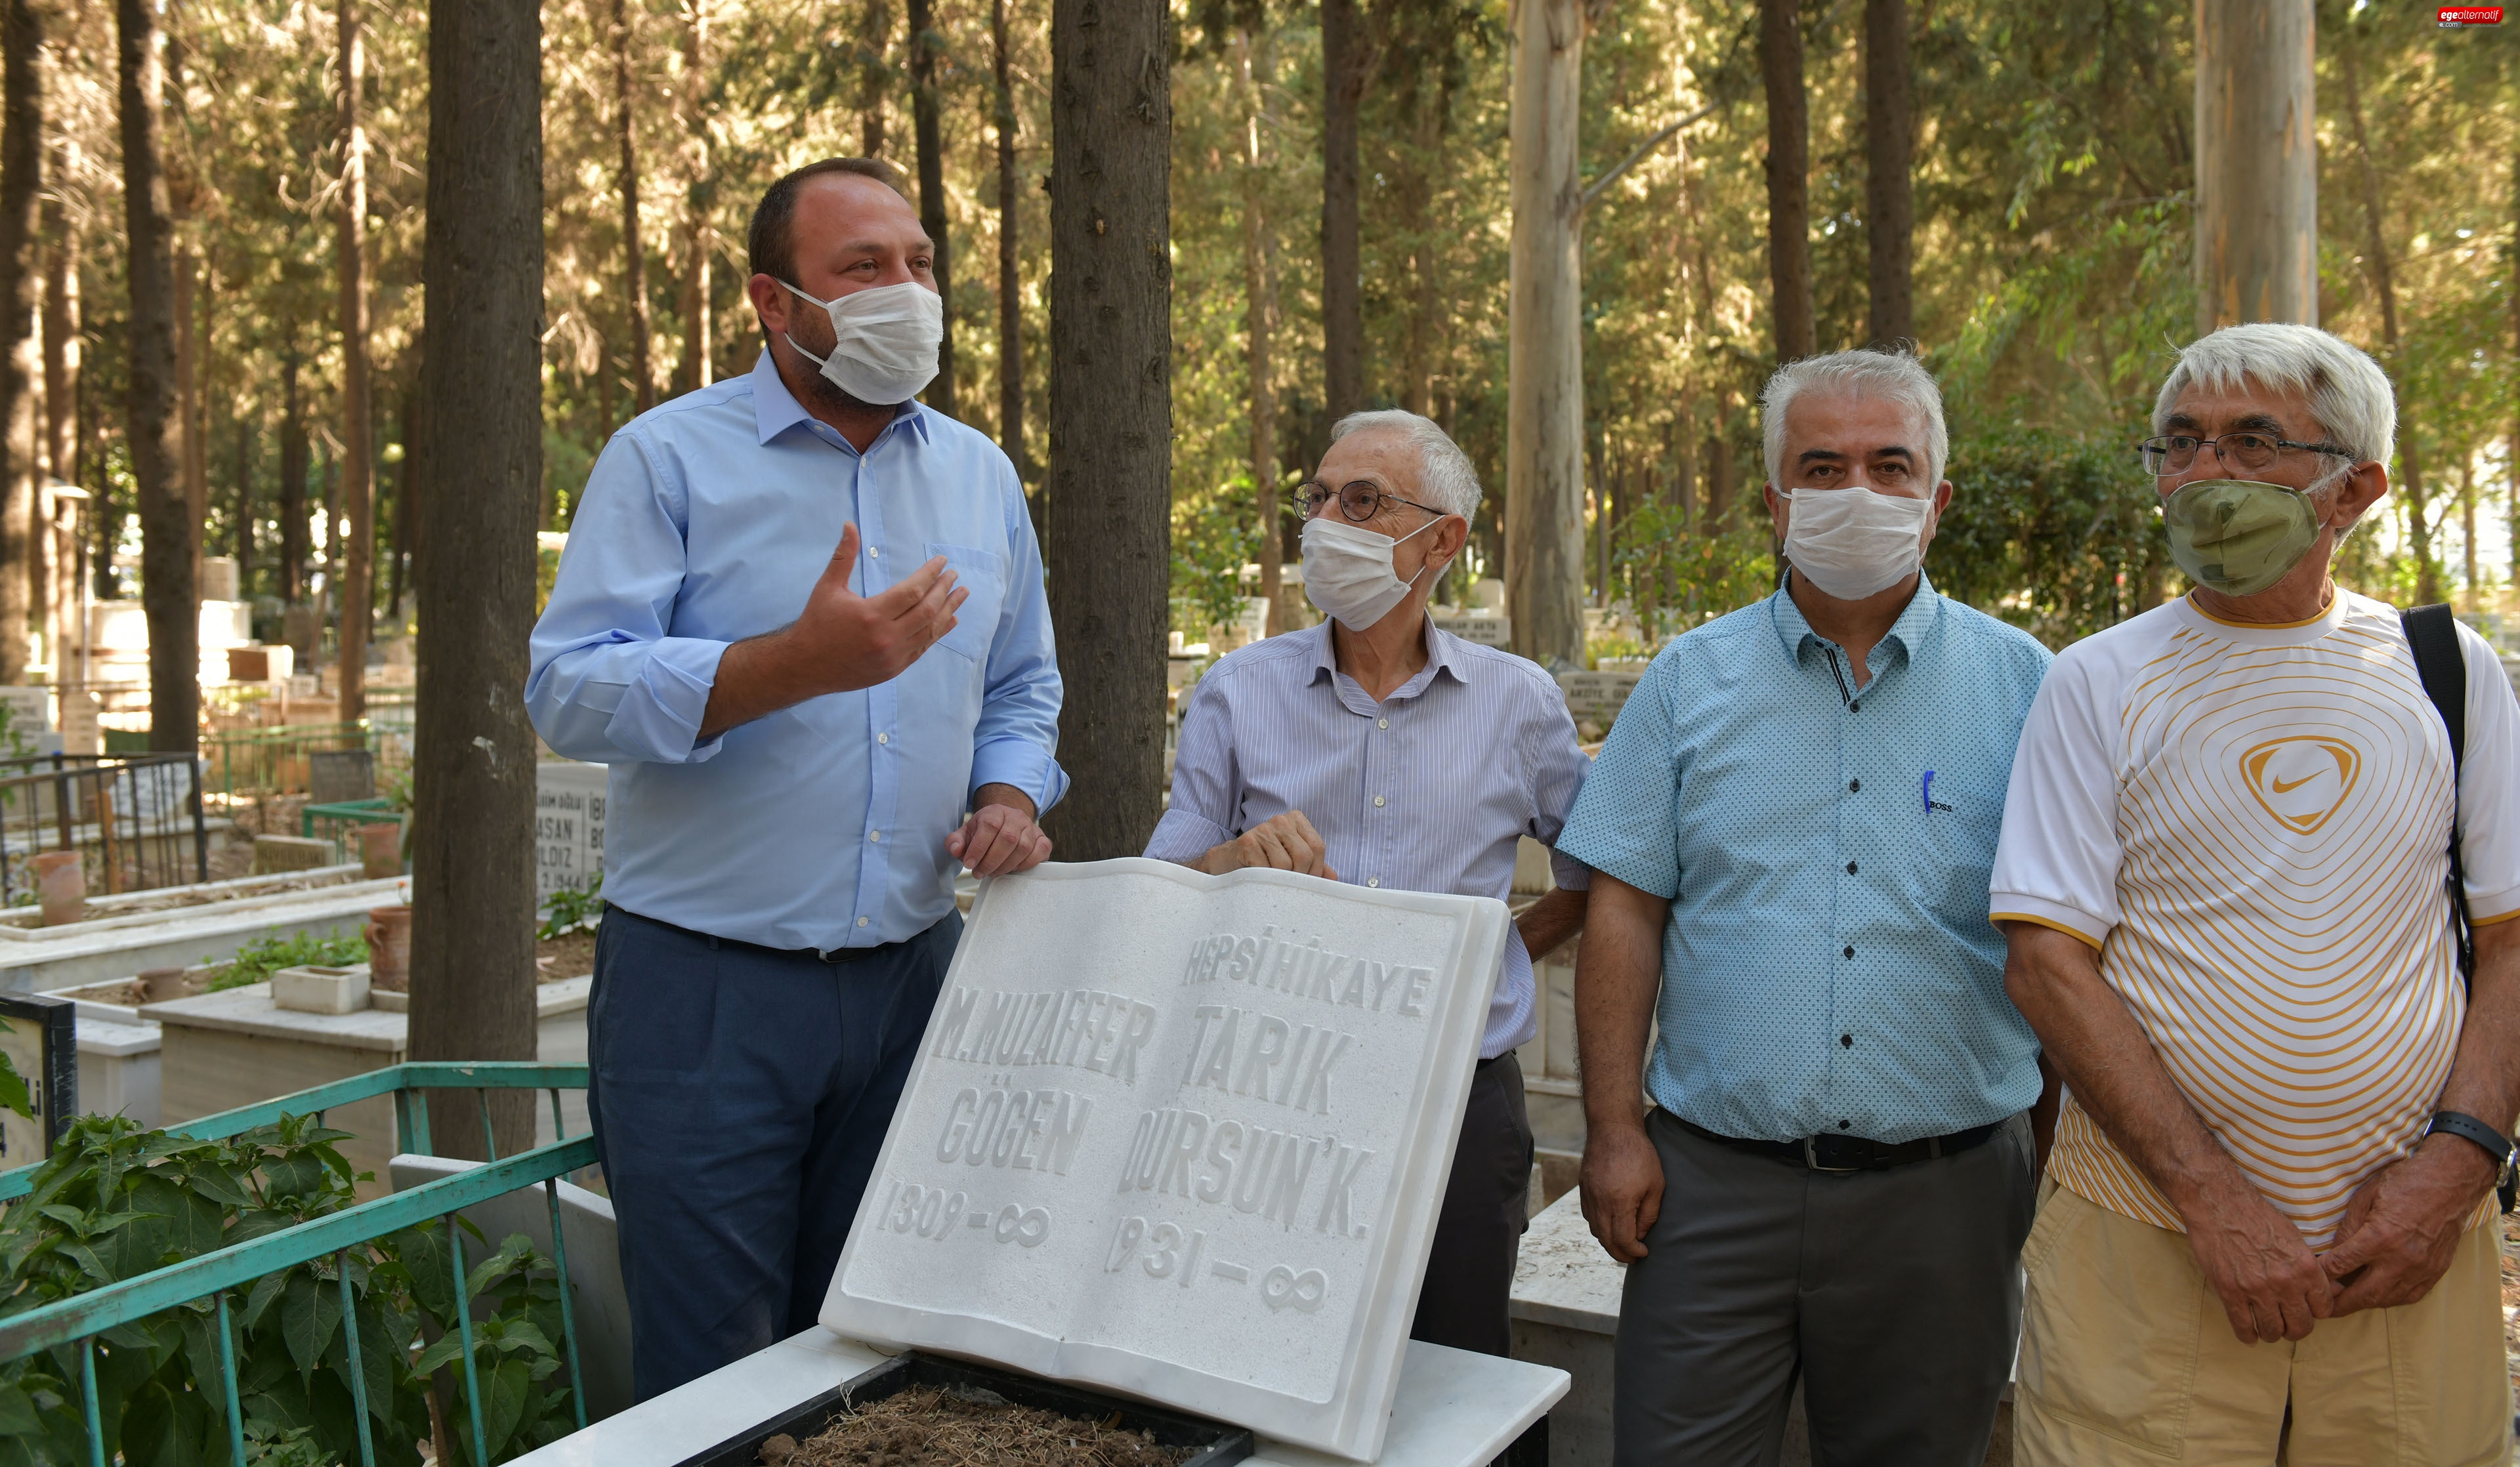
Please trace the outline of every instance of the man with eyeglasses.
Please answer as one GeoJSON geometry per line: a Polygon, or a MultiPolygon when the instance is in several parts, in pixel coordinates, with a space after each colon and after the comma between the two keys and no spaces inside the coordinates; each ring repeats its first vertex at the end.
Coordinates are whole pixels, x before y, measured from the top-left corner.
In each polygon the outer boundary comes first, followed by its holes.
{"type": "Polygon", "coordinates": [[[1799,1381],[1816,1460],[1880,1467],[1971,1467],[1985,1458],[2014,1343],[2019,1302],[2015,1258],[2031,1222],[2042,1075],[2035,1037],[2001,990],[2002,944],[1981,909],[2014,745],[2049,657],[2027,634],[1935,593],[1920,565],[1953,494],[1939,387],[1912,354],[1854,350],[1793,362],[1777,371],[1762,394],[1768,503],[1790,574],[1777,594],[1683,635],[1662,650],[1624,707],[1558,844],[1595,869],[1574,992],[1587,1125],[1583,1209],[1603,1248],[1628,1266],[1615,1351],[1614,1461],[1734,1467],[1776,1462],[1799,1381]]]}
{"type": "Polygon", "coordinates": [[[2397,612],[2329,579],[2335,545],[2384,496],[2396,417],[2389,380],[2366,355],[2317,328],[2260,323],[2223,329],[2185,347],[2160,391],[2142,460],[2155,475],[2172,556],[2195,583],[2188,595],[2070,646],[2056,661],[2022,734],[1992,880],[1992,914],[2009,936],[2007,987],[2068,1087],[2030,1241],[2015,1419],[2015,1460],[2024,1463],[2503,1463],[2512,1443],[2494,1193],[2520,1093],[2520,787],[2512,688],[2483,638],[2455,630],[2464,753],[2456,756],[2397,612]],[[2464,983],[2449,882],[2461,871],[2475,962],[2464,983]]]}
{"type": "MultiPolygon", "coordinates": [[[[1214,873],[1260,866],[1371,887],[1508,898],[1520,837],[1554,841],[1589,769],[1559,689],[1536,664],[1436,629],[1424,611],[1431,592],[1463,546],[1482,493],[1473,466],[1437,424],[1414,413],[1355,413],[1336,423],[1317,476],[1299,490],[1306,593],[1329,620],[1238,649],[1206,671],[1181,719],[1171,802],[1145,854],[1214,873]]],[[[1557,888],[1516,918],[1493,1000],[1413,1328],[1413,1338],[1503,1356],[1511,1349],[1507,1307],[1526,1203],[1533,1143],[1515,1049],[1537,1034],[1532,965],[1580,927],[1588,871],[1552,852],[1557,888]]]]}

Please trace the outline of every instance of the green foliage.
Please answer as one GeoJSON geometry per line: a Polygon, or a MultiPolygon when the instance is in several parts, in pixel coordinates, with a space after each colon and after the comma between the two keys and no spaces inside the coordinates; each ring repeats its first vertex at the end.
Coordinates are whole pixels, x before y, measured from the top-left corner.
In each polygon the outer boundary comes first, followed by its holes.
{"type": "MultiPolygon", "coordinates": [[[[1776,585],[1776,565],[1772,532],[1764,520],[1755,525],[1735,520],[1710,530],[1691,530],[1686,507],[1657,503],[1637,508],[1622,523],[1612,561],[1614,574],[1623,580],[1650,645],[1694,627],[1768,594],[1776,585]]],[[[1619,651],[1603,649],[1595,655],[1621,655],[1619,651]]]]}
{"type": "Polygon", "coordinates": [[[2013,429],[1955,443],[1948,471],[1956,492],[1928,554],[1927,570],[1938,590],[2022,627],[2055,649],[2143,609],[2141,591],[2148,557],[2159,575],[2161,532],[2151,483],[2123,442],[2108,438],[2080,438],[2043,429],[2013,429]]]}
{"type": "Polygon", "coordinates": [[[207,986],[214,992],[265,982],[280,968],[309,965],[339,966],[359,963],[368,959],[368,950],[363,936],[343,936],[337,927],[324,937],[306,933],[283,935],[275,931],[241,948],[225,968],[211,977],[207,986]]]}
{"type": "MultiPolygon", "coordinates": [[[[566,1434],[572,1415],[561,1350],[558,1277],[520,1234],[468,1272],[488,1455],[474,1450],[465,1392],[447,1226],[435,1220],[377,1241],[261,1276],[232,1307],[240,1401],[251,1460],[279,1467],[357,1460],[358,1426],[341,1289],[346,1277],[377,1460],[396,1467],[416,1467],[430,1430],[429,1394],[436,1391],[465,1463],[500,1460],[566,1434]]],[[[357,1178],[336,1145],[349,1135],[298,1115],[219,1142],[146,1131],[124,1118],[80,1117],[0,1223],[0,1318],[13,1315],[351,1207],[357,1178]]],[[[99,1336],[95,1370],[107,1456],[134,1463],[225,1461],[227,1430],[215,1304],[200,1299],[99,1336]]],[[[63,1348],[0,1364],[0,1467],[86,1460],[76,1351],[63,1348]]]]}
{"type": "Polygon", "coordinates": [[[594,925],[606,907],[600,895],[604,874],[599,870],[584,887],[562,887],[550,894],[544,905],[545,917],[537,929],[537,940],[553,940],[594,925]]]}

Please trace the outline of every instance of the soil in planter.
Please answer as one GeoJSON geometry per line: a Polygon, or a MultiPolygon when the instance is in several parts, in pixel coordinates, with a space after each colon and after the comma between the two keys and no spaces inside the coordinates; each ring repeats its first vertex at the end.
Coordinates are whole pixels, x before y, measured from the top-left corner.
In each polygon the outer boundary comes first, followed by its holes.
{"type": "Polygon", "coordinates": [[[915,1387],[870,1403],[800,1445],[784,1436],[771,1438],[759,1450],[763,1467],[964,1467],[984,1462],[996,1467],[1179,1467],[1195,1449],[1156,1445],[1149,1435],[1013,1404],[994,1393],[973,1387],[915,1387]]]}
{"type": "Polygon", "coordinates": [[[536,959],[539,982],[551,982],[583,976],[593,973],[597,933],[581,930],[554,939],[541,939],[536,942],[536,959]]]}

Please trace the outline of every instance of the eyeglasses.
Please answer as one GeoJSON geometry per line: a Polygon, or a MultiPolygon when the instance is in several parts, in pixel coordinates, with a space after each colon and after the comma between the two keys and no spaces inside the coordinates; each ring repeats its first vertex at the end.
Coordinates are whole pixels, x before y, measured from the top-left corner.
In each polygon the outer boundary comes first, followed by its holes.
{"type": "Polygon", "coordinates": [[[2159,474],[2182,472],[2192,466],[2200,449],[2212,448],[2221,462],[2249,470],[2265,469],[2282,451],[2295,450],[2352,458],[2351,453],[2336,445],[2321,443],[2300,443],[2254,431],[2225,434],[2219,439],[2177,434],[2153,437],[2136,445],[2149,473],[2159,474]]]}
{"type": "Polygon", "coordinates": [[[1313,518],[1334,498],[1344,518],[1353,523],[1364,523],[1372,519],[1386,501],[1416,509],[1439,518],[1449,512],[1410,501],[1381,490],[1370,481],[1351,481],[1333,493],[1325,483],[1315,480],[1299,485],[1293,494],[1293,502],[1300,518],[1313,518]]]}

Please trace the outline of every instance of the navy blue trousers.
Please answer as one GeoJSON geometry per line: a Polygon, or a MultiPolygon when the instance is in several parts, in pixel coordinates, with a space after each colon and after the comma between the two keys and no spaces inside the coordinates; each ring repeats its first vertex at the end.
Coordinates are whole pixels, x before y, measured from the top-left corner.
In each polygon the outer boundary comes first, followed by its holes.
{"type": "Polygon", "coordinates": [[[852,962],[837,962],[708,937],[611,907],[600,926],[590,1016],[588,1100],[600,1161],[616,1215],[622,1268],[632,1320],[634,1394],[644,1400],[757,1351],[815,1322],[963,927],[954,913],[918,937],[852,962]]]}

